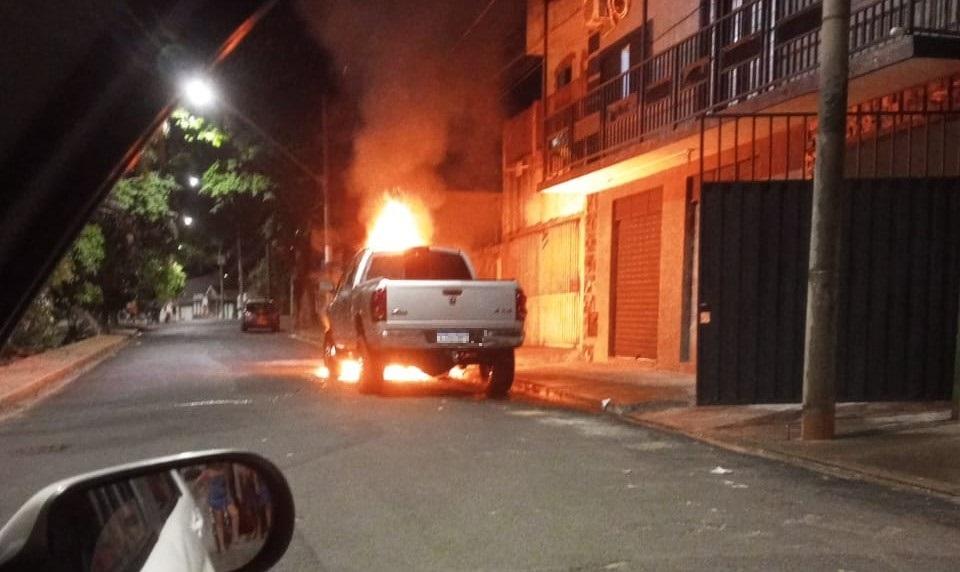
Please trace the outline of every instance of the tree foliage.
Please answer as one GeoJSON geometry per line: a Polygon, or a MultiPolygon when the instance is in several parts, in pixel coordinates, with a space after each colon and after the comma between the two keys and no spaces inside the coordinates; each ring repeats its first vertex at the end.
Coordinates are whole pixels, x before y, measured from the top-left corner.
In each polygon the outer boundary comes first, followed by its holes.
{"type": "Polygon", "coordinates": [[[121,178],[60,263],[14,333],[11,342],[25,348],[43,348],[74,339],[78,330],[71,325],[77,316],[99,313],[102,322],[107,323],[129,302],[136,301],[139,308],[156,313],[164,303],[181,295],[187,276],[184,264],[190,264],[196,272],[207,272],[215,261],[218,248],[242,238],[245,246],[258,238],[259,225],[267,216],[264,205],[273,199],[274,181],[259,168],[260,148],[250,142],[249,134],[224,128],[223,124],[178,108],[150,139],[134,169],[121,178]],[[198,222],[189,230],[177,226],[181,214],[191,214],[198,222]],[[186,176],[202,172],[200,188],[185,189],[186,176]]]}
{"type": "Polygon", "coordinates": [[[137,175],[121,179],[115,186],[107,202],[107,208],[112,206],[130,215],[141,218],[148,222],[156,222],[171,216],[170,203],[170,197],[173,192],[181,190],[181,186],[170,174],[162,174],[155,171],[148,171],[137,175]]]}
{"type": "Polygon", "coordinates": [[[200,142],[208,144],[215,148],[219,148],[231,138],[223,129],[202,117],[192,114],[180,106],[172,112],[170,118],[173,124],[183,132],[183,140],[189,143],[200,142]]]}
{"type": "Polygon", "coordinates": [[[185,285],[186,275],[181,264],[171,257],[165,257],[154,255],[146,258],[143,263],[141,280],[143,287],[142,293],[148,300],[164,301],[173,299],[181,293],[185,285]]]}
{"type": "Polygon", "coordinates": [[[270,178],[260,173],[247,170],[243,162],[237,159],[232,158],[224,161],[216,161],[204,172],[200,189],[201,193],[214,199],[227,199],[240,195],[262,198],[268,200],[272,198],[273,183],[270,178]]]}

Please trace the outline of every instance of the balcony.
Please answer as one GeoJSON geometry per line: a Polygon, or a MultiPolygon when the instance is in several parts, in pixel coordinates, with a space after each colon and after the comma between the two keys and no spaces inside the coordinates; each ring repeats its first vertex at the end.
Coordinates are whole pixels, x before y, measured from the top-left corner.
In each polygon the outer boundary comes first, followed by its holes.
{"type": "MultiPolygon", "coordinates": [[[[814,78],[818,63],[821,2],[812,0],[754,0],[662,52],[655,54],[623,73],[588,91],[579,99],[548,116],[545,123],[546,151],[545,185],[593,167],[599,161],[622,154],[635,145],[652,139],[663,140],[666,132],[707,113],[719,112],[779,90],[787,84],[814,78]]],[[[851,14],[850,43],[851,59],[883,45],[905,39],[960,39],[960,0],[880,0],[855,9],[851,14]]],[[[939,57],[960,57],[960,52],[941,53],[939,44],[927,47],[939,57]]]]}

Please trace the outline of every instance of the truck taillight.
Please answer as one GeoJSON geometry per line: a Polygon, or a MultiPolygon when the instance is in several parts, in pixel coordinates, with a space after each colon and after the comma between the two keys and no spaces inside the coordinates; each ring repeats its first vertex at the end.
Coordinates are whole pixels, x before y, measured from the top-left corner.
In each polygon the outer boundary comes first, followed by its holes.
{"type": "Polygon", "coordinates": [[[387,312],[387,293],[385,288],[381,287],[374,291],[372,294],[370,303],[371,307],[371,315],[373,321],[382,321],[386,320],[387,312]]]}
{"type": "Polygon", "coordinates": [[[527,315],[527,309],[526,305],[527,301],[527,297],[523,291],[524,290],[518,288],[516,291],[515,300],[515,316],[518,321],[524,321],[527,315]]]}

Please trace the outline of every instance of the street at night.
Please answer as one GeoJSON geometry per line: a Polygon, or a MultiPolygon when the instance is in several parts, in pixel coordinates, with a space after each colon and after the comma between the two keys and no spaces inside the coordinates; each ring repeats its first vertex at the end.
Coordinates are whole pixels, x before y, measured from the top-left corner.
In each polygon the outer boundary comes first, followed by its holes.
{"type": "Polygon", "coordinates": [[[960,570],[960,0],[50,0],[42,3],[0,1],[0,504],[0,572],[93,572],[779,570],[960,570]]]}
{"type": "Polygon", "coordinates": [[[361,396],[352,385],[320,383],[310,374],[319,354],[315,347],[281,334],[241,334],[237,323],[209,322],[161,327],[142,336],[50,398],[0,422],[0,481],[4,482],[0,518],[6,520],[40,485],[77,473],[136,459],[190,450],[226,447],[253,450],[276,462],[290,481],[297,504],[296,536],[277,570],[620,570],[747,569],[842,570],[953,570],[960,556],[960,510],[948,501],[870,484],[840,480],[806,470],[735,454],[682,438],[589,415],[537,406],[515,398],[504,402],[486,400],[469,385],[444,384],[388,390],[384,396],[361,396]]]}

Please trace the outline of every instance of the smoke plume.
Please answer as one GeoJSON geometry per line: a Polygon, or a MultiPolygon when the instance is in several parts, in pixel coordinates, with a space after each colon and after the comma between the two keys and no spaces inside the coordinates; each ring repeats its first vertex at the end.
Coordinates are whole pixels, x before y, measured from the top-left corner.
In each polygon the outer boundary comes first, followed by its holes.
{"type": "Polygon", "coordinates": [[[497,76],[505,60],[504,35],[522,33],[504,22],[516,24],[514,7],[511,14],[490,10],[476,26],[477,16],[489,7],[487,0],[395,0],[317,1],[301,0],[300,9],[311,23],[319,41],[333,51],[344,81],[359,86],[361,122],[354,137],[354,156],[348,179],[350,190],[363,196],[361,218],[367,220],[386,190],[396,189],[416,197],[426,208],[435,209],[443,202],[445,190],[496,190],[499,186],[499,137],[502,117],[497,76]]]}

